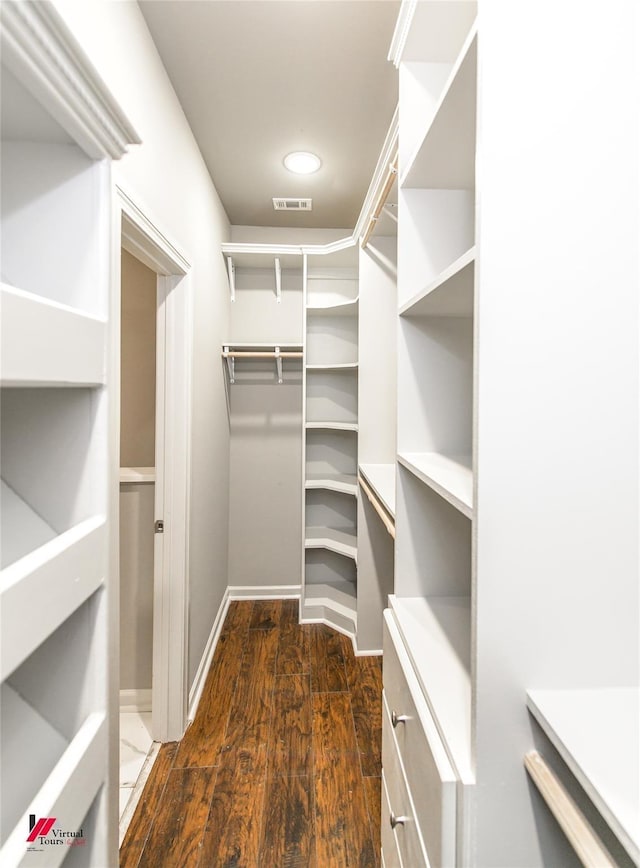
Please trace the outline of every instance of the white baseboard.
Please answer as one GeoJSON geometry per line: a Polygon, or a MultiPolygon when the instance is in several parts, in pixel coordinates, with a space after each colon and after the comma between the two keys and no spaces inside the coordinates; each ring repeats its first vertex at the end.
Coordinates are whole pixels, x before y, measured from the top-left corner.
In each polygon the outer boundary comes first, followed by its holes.
{"type": "Polygon", "coordinates": [[[248,599],[257,600],[280,599],[299,599],[301,594],[301,585],[282,585],[280,586],[228,586],[227,591],[230,600],[237,600],[248,599]]]}
{"type": "Polygon", "coordinates": [[[152,708],[152,691],[150,687],[147,689],[120,689],[120,711],[125,713],[136,712],[151,712],[152,708]]]}
{"type": "Polygon", "coordinates": [[[228,609],[230,600],[228,587],[223,596],[218,612],[216,616],[192,685],[189,692],[188,709],[188,725],[192,722],[195,716],[215,650],[228,609]]]}

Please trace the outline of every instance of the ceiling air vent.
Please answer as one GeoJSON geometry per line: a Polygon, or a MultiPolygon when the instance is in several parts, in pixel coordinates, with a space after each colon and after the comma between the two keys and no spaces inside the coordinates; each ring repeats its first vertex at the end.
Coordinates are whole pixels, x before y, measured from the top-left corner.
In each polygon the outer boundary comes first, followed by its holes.
{"type": "Polygon", "coordinates": [[[312,211],[312,199],[308,198],[304,199],[296,198],[276,198],[272,198],[274,210],[297,211],[312,211]]]}

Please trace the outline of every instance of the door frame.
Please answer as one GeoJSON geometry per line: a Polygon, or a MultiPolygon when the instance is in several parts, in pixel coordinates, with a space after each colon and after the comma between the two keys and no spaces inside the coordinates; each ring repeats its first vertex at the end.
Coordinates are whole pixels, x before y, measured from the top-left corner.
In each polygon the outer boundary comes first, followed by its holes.
{"type": "Polygon", "coordinates": [[[190,263],[178,247],[161,232],[146,210],[118,182],[115,187],[114,228],[113,236],[115,285],[111,303],[111,436],[112,440],[111,587],[117,591],[112,598],[116,640],[119,647],[119,542],[120,333],[121,297],[120,251],[123,247],[157,274],[156,397],[156,474],[154,518],[164,520],[164,532],[154,534],[154,559],[152,698],[152,733],[154,740],[163,742],[179,740],[186,729],[188,708],[188,609],[191,406],[192,313],[190,263]]]}

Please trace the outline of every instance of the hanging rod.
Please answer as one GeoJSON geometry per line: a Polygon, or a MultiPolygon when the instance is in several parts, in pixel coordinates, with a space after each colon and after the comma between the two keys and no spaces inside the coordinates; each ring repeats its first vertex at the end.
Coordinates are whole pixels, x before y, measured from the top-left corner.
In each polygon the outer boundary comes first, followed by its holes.
{"type": "Polygon", "coordinates": [[[366,246],[373,231],[395,181],[398,173],[398,154],[397,151],[388,168],[388,173],[383,187],[368,222],[367,228],[363,236],[361,243],[362,249],[366,246]]]}
{"type": "Polygon", "coordinates": [[[395,523],[389,516],[377,497],[361,474],[358,474],[358,481],[369,501],[376,512],[382,521],[389,535],[395,540],[395,523]]]}
{"type": "Polygon", "coordinates": [[[585,868],[615,868],[615,864],[585,817],[539,753],[535,750],[525,754],[524,763],[529,775],[585,868]]]}
{"type": "Polygon", "coordinates": [[[257,350],[246,349],[234,350],[232,345],[223,345],[222,358],[226,360],[230,383],[235,384],[235,359],[274,359],[276,366],[276,371],[278,384],[282,384],[283,380],[282,363],[282,359],[303,358],[303,351],[285,349],[282,352],[279,345],[274,345],[274,350],[255,349],[257,350]]]}

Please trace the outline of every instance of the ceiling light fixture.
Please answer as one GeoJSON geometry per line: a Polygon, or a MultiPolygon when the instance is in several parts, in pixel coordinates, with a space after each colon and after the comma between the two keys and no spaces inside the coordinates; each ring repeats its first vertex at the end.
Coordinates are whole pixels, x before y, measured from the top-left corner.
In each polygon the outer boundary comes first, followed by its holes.
{"type": "Polygon", "coordinates": [[[284,166],[290,171],[299,174],[310,174],[315,172],[321,167],[321,161],[319,157],[312,153],[308,152],[293,152],[284,157],[284,166]]]}

